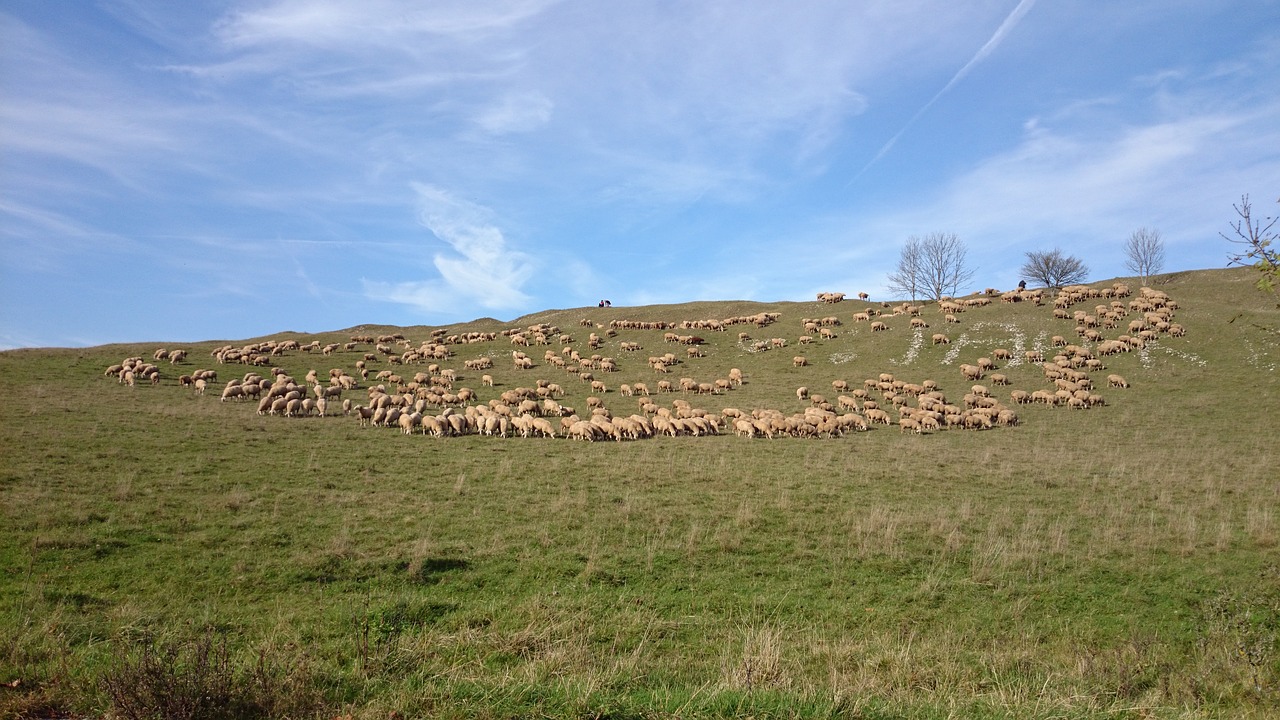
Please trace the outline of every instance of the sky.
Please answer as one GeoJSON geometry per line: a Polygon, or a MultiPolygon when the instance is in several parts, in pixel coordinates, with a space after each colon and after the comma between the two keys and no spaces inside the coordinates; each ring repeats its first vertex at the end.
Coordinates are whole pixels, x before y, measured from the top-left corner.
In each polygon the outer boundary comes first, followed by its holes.
{"type": "Polygon", "coordinates": [[[965,244],[974,290],[1015,286],[1026,252],[1058,248],[1085,261],[1092,281],[1129,275],[1121,245],[1137,228],[1157,229],[1166,244],[1166,271],[1225,267],[1234,246],[1222,238],[1246,193],[1259,216],[1280,212],[1280,0],[790,0],[621,0],[270,0],[61,2],[9,0],[0,5],[0,348],[240,339],[286,331],[317,333],[367,324],[444,325],[610,302],[623,317],[627,306],[707,300],[809,300],[824,290],[882,298],[906,238],[952,232],[965,244]]]}

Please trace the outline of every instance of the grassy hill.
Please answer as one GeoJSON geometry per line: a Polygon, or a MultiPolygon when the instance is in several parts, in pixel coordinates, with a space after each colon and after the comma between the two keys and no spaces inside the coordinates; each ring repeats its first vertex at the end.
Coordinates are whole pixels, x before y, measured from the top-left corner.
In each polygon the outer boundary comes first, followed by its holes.
{"type": "MultiPolygon", "coordinates": [[[[1159,278],[1186,336],[1164,334],[1088,373],[1105,404],[1084,409],[1012,403],[1010,391],[1054,390],[1026,350],[1053,356],[1052,337],[1095,350],[1046,304],[997,302],[968,308],[951,323],[926,304],[922,330],[877,303],[721,303],[551,310],[504,323],[489,319],[444,328],[368,326],[327,333],[187,344],[183,363],[158,362],[160,382],[126,387],[103,370],[127,357],[152,358],[156,344],[0,352],[0,523],[0,716],[239,717],[822,717],[1195,718],[1280,716],[1280,457],[1275,444],[1280,386],[1280,311],[1243,270],[1185,272],[1159,278]],[[905,384],[934,380],[948,402],[962,406],[971,386],[958,367],[1007,348],[1006,387],[981,381],[1019,417],[1015,426],[903,433],[896,424],[828,437],[664,436],[613,443],[514,437],[407,435],[340,415],[289,418],[255,413],[256,403],[218,400],[225,381],[276,367],[297,379],[338,368],[359,378],[356,361],[409,378],[427,364],[391,366],[368,342],[332,354],[287,350],[262,367],[216,363],[211,350],[269,340],[346,344],[353,335],[402,335],[415,347],[435,337],[489,331],[496,339],[452,346],[443,366],[483,404],[541,379],[564,387],[560,402],[587,417],[591,396],[621,418],[642,410],[620,386],[647,383],[653,403],[670,412],[678,399],[715,416],[730,408],[799,414],[814,403],[796,397],[800,385],[836,403],[835,380],[856,388],[886,372],[905,384]],[[617,359],[617,372],[593,371],[604,393],[544,359],[566,347],[617,359]],[[776,312],[772,325],[606,332],[610,323],[720,320],[776,312]],[[535,367],[515,370],[509,330],[551,324],[573,341],[524,347],[535,367]],[[715,394],[657,393],[659,381],[712,383],[740,368],[745,383],[715,394]],[[802,344],[803,319],[829,318],[835,337],[802,344]],[[203,396],[178,381],[198,369],[216,370],[218,379],[203,396]],[[663,337],[666,332],[702,337],[701,358],[663,337]],[[884,333],[852,318],[863,310],[883,310],[884,333]],[[647,362],[667,352],[680,360],[663,375],[647,362]],[[464,362],[490,357],[494,368],[472,372],[464,362]],[[1126,377],[1129,388],[1107,387],[1112,372],[1126,377]]],[[[374,375],[342,397],[367,404],[374,375]]],[[[1133,311],[1106,338],[1126,333],[1133,311]]],[[[893,407],[878,388],[866,398],[893,407]]]]}

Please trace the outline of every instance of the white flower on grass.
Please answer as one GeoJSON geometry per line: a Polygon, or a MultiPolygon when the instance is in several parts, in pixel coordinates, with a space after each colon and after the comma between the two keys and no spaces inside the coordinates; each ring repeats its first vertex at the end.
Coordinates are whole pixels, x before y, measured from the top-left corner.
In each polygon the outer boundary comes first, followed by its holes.
{"type": "Polygon", "coordinates": [[[1157,342],[1150,342],[1146,347],[1152,350],[1158,350],[1163,351],[1166,355],[1170,355],[1174,356],[1201,367],[1207,366],[1207,361],[1192,353],[1181,352],[1157,342]]]}
{"type": "Polygon", "coordinates": [[[917,358],[920,350],[923,344],[923,329],[916,328],[913,335],[912,340],[907,351],[902,358],[895,360],[890,360],[890,364],[901,365],[911,365],[917,358]]]}
{"type": "MultiPolygon", "coordinates": [[[[1248,360],[1249,364],[1257,368],[1270,372],[1275,372],[1278,364],[1274,361],[1266,362],[1270,355],[1270,350],[1264,347],[1260,347],[1251,340],[1245,339],[1244,343],[1248,353],[1248,360]]],[[[1276,343],[1264,343],[1272,348],[1276,348],[1276,343]]]]}
{"type": "Polygon", "coordinates": [[[969,338],[967,332],[951,343],[950,348],[940,363],[946,365],[950,365],[954,363],[958,357],[963,347],[969,344],[969,338]]]}
{"type": "Polygon", "coordinates": [[[841,352],[830,355],[830,360],[832,364],[842,364],[850,362],[854,360],[859,356],[854,352],[841,352]]]}

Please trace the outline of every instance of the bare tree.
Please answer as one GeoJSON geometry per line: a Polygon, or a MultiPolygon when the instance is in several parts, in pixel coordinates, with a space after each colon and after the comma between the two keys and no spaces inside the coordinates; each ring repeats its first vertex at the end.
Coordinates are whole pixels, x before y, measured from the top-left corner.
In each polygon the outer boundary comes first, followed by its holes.
{"type": "Polygon", "coordinates": [[[967,266],[965,246],[954,233],[933,232],[924,237],[914,236],[909,237],[902,249],[898,265],[888,278],[888,288],[893,292],[910,296],[912,302],[922,296],[936,301],[946,296],[957,294],[960,287],[972,279],[974,271],[967,266]]]}
{"type": "Polygon", "coordinates": [[[916,300],[923,282],[923,252],[920,239],[915,236],[910,236],[901,250],[899,260],[895,270],[888,275],[888,288],[892,293],[910,297],[912,301],[916,300]]]}
{"type": "Polygon", "coordinates": [[[974,274],[974,270],[968,267],[966,261],[967,251],[964,245],[954,233],[934,232],[925,237],[921,244],[923,255],[923,288],[928,297],[937,302],[944,297],[957,295],[960,287],[970,282],[974,274]]]}
{"type": "Polygon", "coordinates": [[[1262,275],[1257,282],[1257,288],[1274,293],[1276,281],[1280,279],[1280,253],[1271,247],[1278,235],[1274,229],[1279,217],[1266,217],[1261,220],[1253,220],[1251,212],[1251,206],[1247,194],[1244,194],[1239,205],[1232,205],[1240,219],[1230,224],[1236,236],[1232,238],[1223,233],[1219,234],[1230,242],[1244,246],[1244,252],[1229,255],[1230,264],[1255,267],[1262,275]]]}
{"type": "Polygon", "coordinates": [[[1163,240],[1158,230],[1143,227],[1134,231],[1124,244],[1125,264],[1128,269],[1140,276],[1143,284],[1147,283],[1150,276],[1157,274],[1163,269],[1165,257],[1165,250],[1163,240]]]}
{"type": "Polygon", "coordinates": [[[1019,272],[1023,278],[1040,283],[1046,287],[1057,288],[1082,282],[1088,277],[1088,267],[1076,257],[1063,254],[1060,249],[1049,251],[1026,251],[1026,261],[1019,272]]]}

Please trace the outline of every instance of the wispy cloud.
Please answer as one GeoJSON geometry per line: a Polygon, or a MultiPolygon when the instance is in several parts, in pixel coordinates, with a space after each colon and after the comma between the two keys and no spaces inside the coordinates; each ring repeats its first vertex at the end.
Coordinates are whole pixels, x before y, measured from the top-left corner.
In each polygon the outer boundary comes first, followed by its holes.
{"type": "Polygon", "coordinates": [[[1010,13],[984,45],[971,57],[969,61],[956,72],[944,87],[940,90],[911,117],[904,126],[887,141],[874,156],[850,182],[856,180],[886,155],[903,135],[942,97],[969,74],[973,68],[988,57],[1031,9],[1036,0],[1021,0],[1010,13]]]}
{"type": "Polygon", "coordinates": [[[534,274],[537,265],[528,255],[508,247],[502,231],[492,223],[492,210],[458,198],[444,189],[426,184],[414,183],[420,205],[419,217],[422,225],[452,248],[453,254],[436,253],[432,260],[439,277],[424,280],[391,283],[372,280],[364,280],[365,294],[373,299],[410,305],[422,313],[433,314],[456,311],[459,306],[476,306],[491,310],[508,310],[524,306],[530,299],[523,288],[534,274]]]}
{"type": "Polygon", "coordinates": [[[540,93],[531,91],[507,94],[482,112],[476,123],[487,132],[496,135],[526,132],[536,129],[549,121],[553,107],[552,101],[540,93]]]}
{"type": "Polygon", "coordinates": [[[1159,226],[1171,248],[1170,262],[1182,268],[1216,267],[1222,264],[1215,231],[1227,219],[1232,199],[1252,188],[1273,186],[1280,173],[1280,103],[1245,109],[1220,107],[1211,112],[1184,114],[1140,125],[1119,122],[1098,124],[1094,104],[1080,103],[1090,116],[1087,125],[1073,124],[1067,112],[1048,122],[1029,122],[1022,140],[1009,150],[986,158],[970,170],[950,179],[921,202],[863,219],[866,234],[898,240],[925,227],[954,230],[972,247],[971,259],[1005,280],[1016,281],[1016,264],[1007,259],[1030,249],[1060,246],[1083,258],[1102,277],[1125,274],[1118,246],[1132,229],[1142,226],[1159,226]],[[1202,211],[1206,196],[1219,197],[1223,217],[1206,219],[1202,211]]]}

